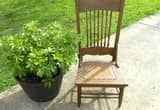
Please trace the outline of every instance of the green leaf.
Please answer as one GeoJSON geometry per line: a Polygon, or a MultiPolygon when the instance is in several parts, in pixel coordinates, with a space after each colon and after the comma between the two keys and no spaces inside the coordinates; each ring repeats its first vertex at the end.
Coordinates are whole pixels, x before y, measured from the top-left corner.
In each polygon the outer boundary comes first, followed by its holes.
{"type": "Polygon", "coordinates": [[[57,52],[56,52],[54,56],[54,59],[58,61],[59,62],[63,62],[63,55],[57,52]]]}

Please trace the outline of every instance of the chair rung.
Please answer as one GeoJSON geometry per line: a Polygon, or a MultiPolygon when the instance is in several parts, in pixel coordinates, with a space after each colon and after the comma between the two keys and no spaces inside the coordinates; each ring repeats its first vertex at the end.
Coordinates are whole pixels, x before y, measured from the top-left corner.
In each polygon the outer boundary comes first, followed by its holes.
{"type": "Polygon", "coordinates": [[[81,95],[81,98],[120,98],[118,97],[113,97],[101,96],[88,96],[90,95],[86,96],[88,95],[84,96],[86,95],[81,95]]]}
{"type": "Polygon", "coordinates": [[[119,95],[119,93],[99,93],[87,92],[83,92],[80,94],[89,95],[119,95]]]}

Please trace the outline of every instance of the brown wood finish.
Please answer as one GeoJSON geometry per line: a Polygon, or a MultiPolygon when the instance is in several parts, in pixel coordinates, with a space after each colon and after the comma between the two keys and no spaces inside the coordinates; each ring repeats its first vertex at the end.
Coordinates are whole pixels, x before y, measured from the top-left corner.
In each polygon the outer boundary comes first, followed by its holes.
{"type": "MultiPolygon", "coordinates": [[[[120,32],[121,23],[122,19],[123,9],[124,0],[102,0],[99,4],[99,1],[97,0],[76,0],[76,4],[77,10],[76,8],[77,18],[77,29],[78,33],[82,33],[81,32],[80,24],[81,26],[80,18],[80,14],[83,13],[87,14],[86,15],[86,34],[87,48],[90,47],[106,47],[106,50],[110,48],[110,39],[112,24],[112,14],[116,12],[119,13],[118,19],[117,26],[116,36],[114,46],[114,54],[112,54],[113,58],[113,60],[117,65],[117,56],[118,44],[120,32]],[[89,8],[91,4],[95,8],[89,8]],[[80,10],[82,9],[84,8],[86,10],[82,12],[80,10]],[[103,8],[97,7],[95,6],[99,6],[103,7],[103,8]],[[106,4],[105,8],[104,9],[104,4],[106,4]],[[86,6],[88,6],[88,8],[85,8],[86,6]],[[110,6],[113,6],[111,9],[110,6]],[[109,6],[109,7],[106,6],[110,5],[109,6]]],[[[82,50],[82,49],[79,50],[79,58],[81,61],[85,53],[81,54],[82,52],[80,50],[82,50]]],[[[79,48],[82,48],[80,42],[79,47],[79,48]]],[[[86,54],[88,54],[87,52],[86,54]]]]}
{"type": "Polygon", "coordinates": [[[81,101],[81,86],[79,84],[77,87],[77,93],[78,99],[77,97],[78,107],[80,107],[81,101]]]}
{"type": "Polygon", "coordinates": [[[77,32],[82,35],[81,30],[85,29],[86,43],[86,47],[82,47],[81,42],[79,44],[79,66],[76,79],[77,91],[77,95],[78,107],[80,107],[81,102],[81,98],[117,98],[119,99],[119,107],[121,106],[123,97],[124,89],[128,85],[123,79],[119,78],[112,68],[113,64],[109,64],[105,62],[83,62],[83,56],[88,54],[91,55],[111,55],[112,57],[112,61],[115,62],[116,66],[118,67],[117,61],[117,57],[118,45],[120,33],[121,23],[123,14],[124,0],[74,0],[76,1],[76,5],[77,27],[77,32]],[[89,92],[87,93],[81,90],[85,87],[98,87],[115,88],[120,90],[115,93],[95,93],[89,92]],[[112,29],[113,15],[114,13],[118,13],[118,18],[116,28],[116,33],[115,37],[114,44],[113,46],[109,45],[111,44],[111,37],[110,39],[112,29]],[[84,23],[85,28],[81,29],[81,14],[85,14],[85,25],[84,23]]]}
{"type": "Polygon", "coordinates": [[[111,29],[110,25],[111,27],[112,19],[112,12],[110,12],[109,22],[108,35],[108,39],[107,46],[109,49],[110,39],[111,29]]]}
{"type": "Polygon", "coordinates": [[[110,49],[105,48],[101,47],[103,48],[99,47],[92,47],[88,48],[80,48],[81,53],[81,57],[82,56],[86,54],[93,55],[107,55],[105,54],[113,55],[114,53],[114,48],[108,48],[110,49]]]}
{"type": "Polygon", "coordinates": [[[78,1],[79,7],[79,11],[82,12],[83,12],[90,9],[93,10],[93,9],[106,10],[119,11],[119,10],[121,6],[120,7],[121,3],[121,0],[100,0],[102,1],[96,0],[80,0],[78,1]]]}
{"type": "Polygon", "coordinates": [[[83,86],[92,86],[96,87],[95,86],[99,87],[106,86],[115,87],[119,86],[120,87],[127,86],[127,83],[121,79],[118,78],[116,73],[113,70],[112,65],[104,62],[84,62],[78,70],[76,80],[76,84],[83,86]]]}

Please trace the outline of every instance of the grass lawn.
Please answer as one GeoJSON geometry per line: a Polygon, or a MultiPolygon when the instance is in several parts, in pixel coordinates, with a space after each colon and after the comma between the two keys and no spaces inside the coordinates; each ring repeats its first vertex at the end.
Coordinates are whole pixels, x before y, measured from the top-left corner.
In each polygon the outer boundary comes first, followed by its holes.
{"type": "MultiPolygon", "coordinates": [[[[29,0],[31,1],[25,0],[0,0],[0,36],[10,34],[12,34],[20,31],[23,24],[28,22],[32,20],[37,20],[43,25],[50,22],[54,21],[58,21],[65,26],[70,29],[75,29],[75,13],[74,0],[65,0],[67,1],[61,0],[29,0]]],[[[155,13],[159,11],[160,9],[160,1],[158,0],[126,0],[125,10],[123,20],[123,27],[125,27],[144,17],[155,13]]],[[[0,78],[0,92],[1,92],[16,84],[15,80],[9,75],[5,74],[5,75],[0,73],[1,77],[0,78]]]]}
{"type": "MultiPolygon", "coordinates": [[[[13,76],[6,74],[4,74],[0,76],[0,92],[2,92],[7,89],[11,87],[16,84],[16,80],[15,82],[14,78],[11,77],[13,76]]],[[[0,72],[0,74],[1,74],[1,73],[0,72]]]]}

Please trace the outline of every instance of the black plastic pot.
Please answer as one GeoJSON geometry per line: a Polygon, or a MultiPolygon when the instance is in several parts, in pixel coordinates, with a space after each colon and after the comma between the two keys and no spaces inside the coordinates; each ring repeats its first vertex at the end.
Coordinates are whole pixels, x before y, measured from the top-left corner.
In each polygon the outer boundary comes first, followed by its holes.
{"type": "Polygon", "coordinates": [[[53,86],[50,88],[49,89],[44,87],[42,84],[43,83],[38,82],[40,83],[32,83],[21,81],[20,79],[16,78],[16,79],[24,90],[27,95],[33,100],[39,102],[43,102],[51,100],[58,95],[60,89],[63,76],[63,74],[61,73],[57,75],[54,79],[53,86]]]}

